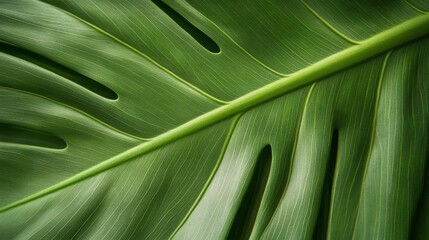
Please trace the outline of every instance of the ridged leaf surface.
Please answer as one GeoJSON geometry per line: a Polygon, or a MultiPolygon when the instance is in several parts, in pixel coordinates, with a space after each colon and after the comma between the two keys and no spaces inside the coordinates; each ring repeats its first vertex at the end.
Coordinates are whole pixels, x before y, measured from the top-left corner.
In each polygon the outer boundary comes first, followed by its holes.
{"type": "Polygon", "coordinates": [[[0,4],[0,239],[428,239],[429,233],[429,5],[425,0],[371,0],[357,1],[335,0],[212,1],[180,0],[2,0],[0,4]]]}

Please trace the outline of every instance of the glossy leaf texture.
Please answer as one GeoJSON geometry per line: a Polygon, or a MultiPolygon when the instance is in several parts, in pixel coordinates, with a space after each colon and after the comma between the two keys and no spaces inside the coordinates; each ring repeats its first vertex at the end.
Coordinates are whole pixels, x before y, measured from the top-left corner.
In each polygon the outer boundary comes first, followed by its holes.
{"type": "Polygon", "coordinates": [[[429,18],[427,1],[372,0],[356,1],[334,0],[243,1],[145,0],[0,0],[0,239],[428,239],[429,233],[429,18]]]}

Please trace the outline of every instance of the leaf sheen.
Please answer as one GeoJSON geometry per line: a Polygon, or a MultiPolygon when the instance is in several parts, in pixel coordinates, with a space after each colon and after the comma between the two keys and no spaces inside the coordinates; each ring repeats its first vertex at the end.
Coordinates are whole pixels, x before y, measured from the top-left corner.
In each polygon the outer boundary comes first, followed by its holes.
{"type": "Polygon", "coordinates": [[[276,0],[269,2],[227,1],[75,0],[5,0],[0,5],[0,239],[391,239],[426,239],[428,218],[429,100],[429,70],[428,5],[421,1],[276,0]]]}

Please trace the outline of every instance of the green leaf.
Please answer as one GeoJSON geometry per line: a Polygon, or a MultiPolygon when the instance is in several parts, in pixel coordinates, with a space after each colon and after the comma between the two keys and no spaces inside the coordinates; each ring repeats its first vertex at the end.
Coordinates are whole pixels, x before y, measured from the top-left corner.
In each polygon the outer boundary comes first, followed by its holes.
{"type": "Polygon", "coordinates": [[[4,0],[0,5],[0,239],[358,239],[428,239],[429,233],[429,19],[427,0],[364,1],[326,0],[251,1],[93,0],[4,0]]]}

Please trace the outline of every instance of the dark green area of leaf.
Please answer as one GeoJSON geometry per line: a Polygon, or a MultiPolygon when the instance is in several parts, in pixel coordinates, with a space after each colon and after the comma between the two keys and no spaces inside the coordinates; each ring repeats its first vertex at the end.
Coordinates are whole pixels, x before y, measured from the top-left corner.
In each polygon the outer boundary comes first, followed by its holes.
{"type": "Polygon", "coordinates": [[[112,90],[106,86],[98,82],[62,65],[45,57],[31,51],[14,46],[1,42],[0,43],[0,52],[2,52],[16,57],[32,63],[59,75],[85,88],[98,95],[111,100],[115,100],[118,99],[118,95],[112,90]]]}
{"type": "Polygon", "coordinates": [[[185,18],[161,0],[153,0],[151,1],[155,4],[163,11],[181,27],[188,33],[199,43],[205,48],[209,51],[213,53],[218,53],[220,52],[220,48],[217,43],[203,32],[196,27],[185,18]]]}
{"type": "MultiPolygon", "coordinates": [[[[409,238],[410,239],[426,240],[429,235],[429,218],[426,216],[429,211],[429,201],[426,200],[429,199],[429,153],[426,153],[426,160],[425,173],[424,177],[422,181],[423,183],[420,194],[420,198],[416,209],[415,210],[413,218],[413,224],[411,224],[411,228],[409,238]]],[[[429,152],[429,148],[427,151],[429,152]]]]}
{"type": "Polygon", "coordinates": [[[63,149],[67,146],[66,142],[62,139],[58,137],[51,134],[45,132],[27,128],[20,126],[13,125],[2,123],[0,123],[0,142],[16,143],[21,144],[30,145],[48,148],[57,149],[63,149]]]}
{"type": "Polygon", "coordinates": [[[338,137],[339,139],[338,129],[334,130],[331,142],[330,156],[329,158],[328,165],[325,171],[325,177],[324,181],[322,197],[320,205],[319,212],[314,233],[313,239],[318,240],[323,240],[327,238],[328,228],[329,222],[329,218],[331,199],[332,186],[334,178],[335,168],[337,158],[338,146],[338,137]]]}
{"type": "Polygon", "coordinates": [[[248,187],[239,209],[236,215],[227,239],[232,240],[245,239],[249,239],[259,208],[269,176],[272,160],[272,150],[270,145],[266,145],[261,152],[258,160],[254,169],[251,180],[248,187]]]}

